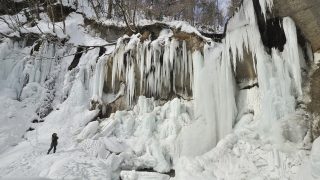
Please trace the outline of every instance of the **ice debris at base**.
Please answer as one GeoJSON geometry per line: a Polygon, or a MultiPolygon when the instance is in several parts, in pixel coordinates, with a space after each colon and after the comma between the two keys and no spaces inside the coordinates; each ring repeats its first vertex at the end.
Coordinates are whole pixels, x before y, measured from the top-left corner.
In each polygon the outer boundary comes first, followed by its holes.
{"type": "Polygon", "coordinates": [[[181,134],[179,136],[180,131],[191,124],[192,114],[188,114],[193,111],[189,103],[176,99],[161,106],[156,106],[153,101],[144,97],[140,97],[137,106],[134,107],[133,111],[119,111],[106,120],[101,123],[99,133],[94,136],[97,140],[102,139],[110,152],[118,153],[125,158],[124,167],[132,169],[148,169],[152,168],[158,172],[169,172],[177,158],[183,155],[183,149],[189,149],[193,146],[186,144],[188,139],[181,134]]]}
{"type": "Polygon", "coordinates": [[[124,180],[157,180],[169,180],[171,176],[167,175],[154,172],[147,172],[129,171],[122,171],[120,175],[121,179],[124,180]]]}
{"type": "Polygon", "coordinates": [[[70,102],[66,101],[59,111],[51,113],[44,124],[40,126],[38,132],[29,133],[27,142],[21,143],[10,151],[1,155],[0,171],[2,176],[10,176],[19,174],[27,176],[41,176],[55,179],[68,178],[111,179],[120,175],[126,178],[140,178],[155,177],[164,178],[168,176],[155,173],[140,172],[134,173],[124,172],[120,173],[120,169],[141,169],[152,169],[158,172],[167,172],[171,169],[175,169],[176,173],[175,179],[206,179],[220,178],[225,179],[237,177],[248,178],[252,177],[263,178],[271,176],[275,178],[294,176],[303,159],[307,156],[307,151],[301,150],[294,150],[298,146],[288,143],[290,151],[286,152],[279,151],[271,142],[261,139],[256,131],[256,124],[251,113],[243,116],[234,132],[220,141],[216,147],[203,155],[194,157],[194,153],[200,150],[193,148],[207,142],[194,139],[205,127],[203,121],[194,119],[192,103],[176,99],[158,107],[158,102],[141,96],[138,102],[132,111],[118,111],[109,118],[101,122],[97,131],[96,127],[97,121],[88,122],[94,114],[89,115],[87,111],[83,111],[79,104],[70,109],[70,102]],[[57,154],[47,155],[45,153],[49,145],[49,140],[51,132],[57,132],[60,137],[57,154]],[[75,117],[68,120],[66,125],[61,129],[58,125],[71,115],[75,117]],[[74,136],[88,137],[80,142],[73,138],[74,136]],[[195,126],[194,131],[188,130],[190,126],[195,126]],[[90,136],[81,136],[85,134],[90,136]]]}
{"type": "Polygon", "coordinates": [[[318,137],[313,143],[311,153],[309,157],[310,158],[305,159],[296,177],[297,180],[300,179],[316,180],[320,178],[320,155],[319,157],[320,151],[320,138],[318,137]]]}

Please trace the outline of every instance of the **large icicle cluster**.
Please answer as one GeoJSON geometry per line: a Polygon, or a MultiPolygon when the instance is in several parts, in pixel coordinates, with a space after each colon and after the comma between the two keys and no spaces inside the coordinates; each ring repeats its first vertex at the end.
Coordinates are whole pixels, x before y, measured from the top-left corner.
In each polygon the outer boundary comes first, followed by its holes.
{"type": "MultiPolygon", "coordinates": [[[[249,0],[244,0],[243,5],[240,9],[229,22],[225,40],[225,55],[227,60],[232,58],[234,68],[237,69],[237,59],[243,60],[243,55],[244,51],[251,53],[253,58],[252,60],[255,68],[259,85],[261,100],[261,108],[263,109],[263,113],[261,113],[262,130],[268,130],[277,120],[294,111],[296,103],[296,99],[302,95],[301,84],[301,72],[300,68],[304,66],[304,60],[298,45],[296,29],[294,22],[289,18],[287,17],[283,19],[283,27],[287,41],[282,52],[274,48],[271,51],[271,55],[267,53],[261,39],[255,11],[253,1],[249,0]]],[[[260,1],[260,5],[263,12],[261,13],[266,14],[266,3],[270,9],[272,5],[272,1],[260,1]]]]}
{"type": "MultiPolygon", "coordinates": [[[[141,43],[139,34],[130,37],[125,36],[118,41],[117,48],[112,56],[112,88],[116,90],[116,82],[123,81],[126,83],[128,104],[132,104],[135,97],[139,95],[149,95],[155,97],[167,96],[171,93],[183,93],[191,96],[190,91],[192,92],[195,100],[195,110],[197,122],[190,125],[185,134],[181,135],[185,139],[192,134],[194,139],[198,142],[202,139],[203,144],[197,144],[198,148],[196,152],[190,153],[186,152],[187,155],[197,155],[206,152],[215,146],[217,142],[227,134],[231,132],[237,112],[235,100],[235,87],[234,77],[232,73],[232,67],[228,58],[223,51],[223,45],[212,41],[208,41],[203,50],[200,49],[193,52],[187,49],[187,43],[184,39],[180,41],[172,37],[171,30],[164,29],[156,40],[147,40],[141,43]],[[199,126],[199,122],[207,125],[205,126],[199,126]]],[[[190,145],[183,148],[183,150],[190,148],[190,145]]]]}
{"type": "Polygon", "coordinates": [[[161,32],[159,38],[153,41],[147,40],[143,42],[140,41],[140,34],[134,35],[130,38],[126,37],[119,39],[117,47],[113,55],[112,76],[112,86],[114,90],[116,87],[116,82],[121,81],[125,81],[127,85],[127,96],[129,104],[131,104],[137,95],[147,95],[161,97],[162,95],[167,96],[171,93],[177,93],[177,88],[182,88],[180,92],[186,94],[192,89],[192,63],[191,52],[187,50],[187,46],[185,41],[179,41],[171,37],[172,33],[171,30],[166,29],[161,32]]]}
{"type": "Polygon", "coordinates": [[[98,61],[95,66],[95,70],[92,83],[92,94],[91,99],[98,102],[102,100],[101,99],[103,94],[104,78],[104,75],[108,73],[104,71],[106,71],[109,69],[105,68],[104,67],[106,62],[106,58],[104,56],[100,58],[98,58],[98,61]]]}
{"type": "Polygon", "coordinates": [[[265,20],[266,20],[267,15],[267,11],[271,12],[272,10],[273,4],[273,0],[259,0],[259,5],[260,3],[261,10],[264,16],[265,20]]]}

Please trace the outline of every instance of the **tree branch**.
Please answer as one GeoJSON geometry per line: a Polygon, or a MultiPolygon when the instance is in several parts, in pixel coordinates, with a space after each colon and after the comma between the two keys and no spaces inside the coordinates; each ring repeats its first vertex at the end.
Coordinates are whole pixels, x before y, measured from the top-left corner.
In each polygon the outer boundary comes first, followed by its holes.
{"type": "Polygon", "coordinates": [[[131,28],[130,24],[129,24],[125,9],[124,8],[121,0],[116,0],[116,6],[117,4],[120,9],[122,14],[127,27],[129,28],[131,32],[136,32],[136,30],[131,28]]]}

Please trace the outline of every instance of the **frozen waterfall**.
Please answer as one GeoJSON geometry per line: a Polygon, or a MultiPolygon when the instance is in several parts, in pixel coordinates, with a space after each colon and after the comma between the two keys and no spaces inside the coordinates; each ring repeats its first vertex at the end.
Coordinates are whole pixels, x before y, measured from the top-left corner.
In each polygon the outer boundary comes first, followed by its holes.
{"type": "MultiPolygon", "coordinates": [[[[108,55],[98,56],[98,49],[86,51],[80,59],[77,69],[67,73],[64,84],[63,92],[57,91],[67,98],[75,74],[81,78],[81,82],[88,92],[90,99],[103,105],[106,94],[116,94],[123,90],[121,84],[125,84],[126,101],[130,110],[137,102],[139,96],[153,97],[167,101],[179,97],[189,100],[194,100],[194,120],[182,133],[180,140],[182,141],[192,135],[193,141],[198,141],[198,150],[194,152],[184,151],[188,154],[196,155],[206,152],[216,145],[220,139],[231,132],[236,122],[239,109],[237,102],[239,88],[235,80],[235,72],[237,68],[237,63],[243,61],[245,51],[252,55],[252,63],[257,76],[259,100],[260,107],[255,107],[255,115],[259,116],[261,131],[265,133],[281,118],[295,111],[297,99],[302,96],[301,80],[301,68],[305,66],[305,60],[298,42],[295,24],[290,18],[283,18],[282,25],[286,38],[286,43],[283,51],[273,48],[267,52],[260,35],[258,21],[253,2],[249,0],[244,0],[243,4],[238,11],[230,20],[227,27],[225,37],[220,44],[195,33],[201,41],[196,49],[190,40],[176,37],[172,29],[166,28],[161,31],[156,39],[143,39],[141,34],[135,34],[130,37],[126,35],[118,39],[115,49],[110,48],[108,55]],[[105,92],[108,87],[112,92],[105,92]]],[[[22,61],[9,65],[13,72],[9,73],[5,69],[1,71],[7,79],[11,80],[11,86],[17,88],[17,97],[21,95],[22,88],[26,85],[24,81],[42,83],[48,78],[55,78],[59,70],[51,69],[62,61],[57,56],[63,56],[63,52],[74,52],[76,48],[62,48],[61,52],[56,51],[55,45],[44,41],[35,55],[26,58],[22,61]],[[48,61],[43,59],[44,54],[55,57],[54,61],[48,61]]],[[[267,12],[271,9],[273,4],[271,0],[259,0],[262,12],[266,21],[267,12]]],[[[3,53],[8,53],[5,43],[2,44],[3,53]]],[[[187,146],[183,149],[191,148],[187,146]]]]}
{"type": "MultiPolygon", "coordinates": [[[[289,18],[284,18],[282,26],[284,30],[287,41],[282,52],[274,48],[269,55],[262,42],[253,2],[249,0],[245,0],[239,10],[229,22],[226,32],[226,36],[222,43],[215,43],[205,38],[203,49],[192,51],[188,42],[173,37],[173,32],[169,29],[162,30],[158,38],[152,41],[150,40],[140,41],[141,35],[125,36],[118,41],[117,47],[112,56],[112,86],[116,92],[115,82],[121,81],[126,82],[128,103],[133,105],[139,95],[146,95],[160,98],[164,96],[170,98],[169,94],[192,96],[194,100],[196,118],[204,118],[207,125],[203,136],[208,138],[208,142],[212,148],[222,137],[231,132],[237,116],[236,98],[237,88],[234,78],[234,72],[237,67],[237,59],[242,60],[245,51],[252,54],[252,59],[259,86],[259,90],[261,109],[257,107],[256,112],[260,116],[262,132],[268,131],[274,122],[295,110],[296,100],[302,95],[301,84],[301,68],[306,60],[302,59],[301,51],[297,41],[297,35],[294,22],[289,18]]],[[[259,0],[264,17],[271,10],[273,3],[269,1],[259,0]]]]}

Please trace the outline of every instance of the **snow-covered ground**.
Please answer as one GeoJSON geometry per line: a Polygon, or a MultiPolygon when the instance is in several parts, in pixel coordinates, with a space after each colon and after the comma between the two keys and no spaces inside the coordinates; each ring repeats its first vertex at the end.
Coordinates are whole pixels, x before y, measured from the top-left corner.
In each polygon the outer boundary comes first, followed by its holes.
{"type": "MultiPolygon", "coordinates": [[[[45,177],[53,179],[113,179],[119,176],[120,168],[125,170],[136,169],[144,169],[153,168],[159,172],[174,168],[176,176],[172,179],[294,179],[297,175],[303,161],[308,157],[309,151],[304,149],[303,142],[294,143],[289,141],[276,143],[261,137],[256,129],[258,124],[250,113],[243,116],[232,133],[220,141],[216,147],[204,155],[193,157],[179,156],[179,147],[186,143],[196,147],[198,142],[188,139],[183,139],[179,142],[179,133],[191,120],[189,114],[192,114],[192,103],[175,99],[159,107],[153,100],[140,97],[138,105],[131,111],[121,111],[104,120],[100,124],[96,121],[88,123],[96,113],[95,111],[90,112],[86,108],[75,102],[67,100],[48,116],[35,130],[25,134],[25,140],[14,146],[0,155],[1,162],[0,167],[1,177],[45,177]],[[59,143],[57,153],[48,155],[46,153],[50,143],[50,136],[55,131],[59,137],[59,143]],[[175,162],[169,165],[168,162],[175,162]]],[[[120,174],[125,179],[141,179],[149,177],[153,179],[168,179],[170,176],[153,173],[134,171],[126,171],[120,174]]],[[[304,112],[297,113],[283,120],[283,127],[290,126],[294,128],[304,116],[304,112]],[[286,125],[286,120],[292,121],[286,125]]],[[[17,117],[16,124],[23,123],[25,119],[17,117]]],[[[302,129],[296,128],[293,133],[298,133],[302,129]]],[[[251,93],[255,90],[247,90],[251,93]]]]}
{"type": "MultiPolygon", "coordinates": [[[[109,43],[87,32],[81,15],[73,12],[66,20],[66,35],[59,28],[54,34],[44,13],[38,24],[44,32],[56,35],[61,38],[69,38],[65,46],[43,40],[39,42],[40,47],[30,54],[32,47],[25,47],[23,42],[14,42],[4,38],[0,46],[0,178],[99,179],[122,179],[127,180],[148,179],[171,180],[218,179],[316,179],[320,177],[319,154],[320,139],[315,140],[311,151],[309,124],[311,119],[305,108],[308,87],[302,87],[301,67],[307,69],[307,60],[298,44],[294,22],[289,18],[285,17],[282,24],[287,40],[283,53],[276,49],[271,49],[271,54],[267,53],[262,43],[252,2],[248,0],[244,0],[243,6],[229,23],[225,38],[222,43],[216,43],[207,38],[202,37],[196,29],[183,22],[168,24],[186,32],[198,34],[205,42],[204,49],[192,51],[187,50],[186,42],[173,39],[171,30],[164,29],[156,40],[139,43],[139,34],[121,37],[116,46],[108,46],[104,55],[99,56],[99,48],[93,48],[84,52],[75,68],[69,69],[78,45],[99,45],[109,43]],[[182,86],[190,86],[193,92],[193,100],[184,100],[177,98],[164,102],[141,96],[136,98],[135,86],[139,80],[152,95],[171,88],[170,74],[179,75],[182,86]],[[234,71],[237,66],[237,58],[243,60],[243,51],[248,49],[256,58],[253,64],[258,78],[253,81],[260,85],[240,90],[234,79],[234,71]],[[91,110],[92,100],[102,103],[104,96],[113,97],[124,94],[124,88],[127,96],[128,110],[117,111],[108,118],[98,118],[99,109],[91,110]],[[115,94],[107,94],[103,91],[106,76],[111,74],[112,88],[120,76],[125,82],[125,87],[115,94]],[[57,153],[47,155],[51,140],[51,133],[57,133],[59,137],[57,153]],[[124,64],[123,59],[128,52],[136,52],[136,59],[126,55],[128,63],[124,64]],[[106,63],[112,63],[112,73],[105,72],[106,63]],[[125,44],[122,39],[130,39],[125,44]],[[162,66],[160,62],[160,52],[162,56],[162,66]],[[148,73],[148,79],[144,75],[148,73]]],[[[264,15],[266,10],[272,7],[272,0],[260,0],[264,15]]],[[[26,32],[40,33],[37,27],[26,27],[22,30],[26,32]]],[[[0,23],[0,30],[15,35],[6,25],[0,23]]],[[[94,13],[89,9],[82,9],[88,15],[94,13]]],[[[315,61],[319,60],[319,55],[315,54],[315,61]]]]}
{"type": "MultiPolygon", "coordinates": [[[[210,179],[214,178],[221,179],[294,179],[303,161],[308,155],[309,151],[303,149],[302,143],[281,142],[281,147],[271,141],[261,138],[256,130],[257,124],[252,114],[245,114],[239,122],[233,133],[222,139],[214,149],[203,155],[194,157],[179,156],[179,146],[183,146],[185,142],[196,147],[197,143],[189,139],[179,142],[179,132],[191,121],[192,113],[192,103],[175,99],[159,107],[153,100],[140,97],[138,105],[131,111],[121,111],[104,120],[100,124],[96,121],[88,123],[97,112],[91,112],[76,102],[67,100],[48,116],[35,130],[24,135],[26,139],[0,155],[0,177],[34,177],[38,176],[56,179],[112,179],[118,176],[120,172],[119,168],[128,170],[137,168],[146,169],[153,167],[159,172],[174,168],[176,172],[176,179],[210,179]],[[48,155],[46,153],[50,143],[50,136],[55,131],[59,137],[59,143],[57,153],[48,155]],[[167,161],[168,158],[178,158],[167,161]],[[175,162],[175,164],[168,164],[168,162],[175,162]]],[[[135,171],[127,171],[122,173],[122,178],[152,177],[165,180],[169,176],[135,171]]],[[[303,112],[295,114],[291,117],[289,126],[294,127],[296,121],[303,117],[303,112]]],[[[19,122],[24,123],[24,118],[13,117],[19,122]]],[[[74,92],[77,96],[79,92],[74,92]]]]}
{"type": "MultiPolygon", "coordinates": [[[[93,50],[80,59],[80,69],[69,72],[66,71],[71,59],[64,59],[63,64],[58,64],[63,70],[61,76],[67,79],[57,81],[57,87],[66,82],[72,84],[64,89],[69,89],[68,98],[61,104],[59,100],[67,90],[57,89],[57,100],[53,111],[45,118],[43,123],[34,124],[29,122],[38,116],[34,113],[42,94],[38,92],[43,89],[39,82],[34,82],[32,86],[25,86],[19,101],[17,99],[16,89],[3,88],[0,95],[3,100],[2,109],[4,114],[1,118],[2,128],[8,128],[1,137],[8,137],[8,141],[2,141],[2,147],[6,147],[0,157],[0,177],[44,177],[54,179],[114,179],[118,177],[122,168],[126,171],[121,172],[122,179],[167,179],[171,176],[154,172],[146,172],[147,169],[153,169],[159,172],[166,172],[171,169],[175,169],[175,179],[234,179],[240,177],[244,179],[267,179],[271,178],[276,179],[292,179],[296,176],[303,161],[307,158],[309,151],[304,149],[303,134],[306,130],[303,122],[305,111],[299,111],[287,117],[280,121],[285,132],[292,142],[277,142],[259,135],[259,119],[255,119],[259,113],[259,89],[255,87],[247,90],[240,90],[238,100],[239,121],[231,134],[221,140],[216,147],[203,155],[195,156],[198,150],[192,147],[200,147],[207,140],[201,141],[196,137],[208,135],[200,130],[207,124],[204,119],[196,119],[194,111],[194,101],[186,101],[178,99],[174,99],[162,105],[158,102],[141,96],[136,106],[130,111],[118,111],[109,118],[91,122],[98,112],[88,110],[89,106],[90,91],[85,82],[94,80],[93,76],[84,78],[84,72],[89,64],[95,62],[90,60],[97,52],[93,50]],[[50,136],[55,131],[60,138],[57,153],[48,155],[46,153],[50,143],[50,136]],[[25,133],[25,130],[31,125],[36,130],[25,133]],[[17,135],[15,142],[10,139],[10,133],[17,135]],[[140,171],[130,171],[134,169],[140,169],[140,171]],[[255,116],[250,112],[256,112],[255,116]],[[18,138],[24,135],[24,139],[18,138]]],[[[4,87],[14,80],[9,78],[15,76],[3,76],[8,78],[2,81],[4,87]]],[[[10,54],[15,57],[21,54],[10,54]]]]}

